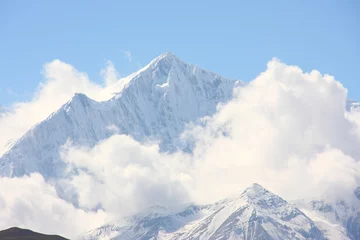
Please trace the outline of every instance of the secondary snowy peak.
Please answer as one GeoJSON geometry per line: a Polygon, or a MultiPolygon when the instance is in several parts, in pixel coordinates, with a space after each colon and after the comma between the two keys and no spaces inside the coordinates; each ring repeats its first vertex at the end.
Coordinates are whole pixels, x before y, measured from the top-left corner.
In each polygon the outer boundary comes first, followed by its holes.
{"type": "Polygon", "coordinates": [[[171,53],[165,53],[156,58],[144,68],[124,79],[120,80],[124,86],[121,91],[110,100],[102,102],[97,102],[80,93],[75,95],[72,99],[45,120],[35,126],[17,141],[0,159],[0,176],[19,176],[33,172],[39,172],[46,178],[57,177],[61,175],[65,166],[59,155],[62,146],[69,140],[75,145],[92,147],[100,141],[111,136],[115,132],[108,129],[116,129],[117,133],[130,135],[139,141],[158,140],[162,151],[173,151],[187,147],[181,142],[179,137],[187,123],[197,121],[202,117],[214,114],[219,103],[225,103],[231,99],[234,87],[244,85],[241,81],[225,78],[196,66],[184,62],[171,53]]]}
{"type": "Polygon", "coordinates": [[[119,220],[111,222],[97,229],[90,231],[83,236],[78,238],[84,240],[125,239],[164,239],[160,236],[165,233],[174,233],[179,230],[187,224],[200,219],[208,213],[209,206],[205,206],[189,205],[176,212],[173,212],[165,208],[160,210],[158,206],[156,209],[150,209],[142,213],[140,213],[130,217],[123,218],[119,220]]]}
{"type": "Polygon", "coordinates": [[[241,194],[233,198],[227,199],[222,202],[226,206],[218,213],[227,216],[227,220],[216,231],[216,237],[227,236],[223,239],[325,239],[323,235],[311,220],[303,213],[298,209],[277,195],[267,190],[258,184],[254,184],[248,188],[241,194]]]}
{"type": "Polygon", "coordinates": [[[265,239],[269,240],[276,239],[314,239],[318,240],[325,239],[324,235],[320,231],[311,220],[303,213],[295,207],[276,195],[268,191],[259,185],[255,184],[239,195],[225,199],[214,204],[205,206],[200,206],[192,205],[176,213],[165,215],[158,215],[154,214],[141,217],[133,217],[131,221],[109,224],[100,228],[90,232],[81,238],[88,240],[106,240],[145,239],[172,240],[204,240],[227,239],[232,240],[265,239]]]}
{"type": "Polygon", "coordinates": [[[308,203],[299,204],[303,210],[305,212],[312,218],[319,227],[326,235],[337,236],[332,238],[337,239],[351,239],[355,240],[360,239],[360,208],[359,193],[360,191],[358,187],[354,192],[354,198],[347,201],[341,199],[336,201],[324,200],[313,200],[308,203]]]}

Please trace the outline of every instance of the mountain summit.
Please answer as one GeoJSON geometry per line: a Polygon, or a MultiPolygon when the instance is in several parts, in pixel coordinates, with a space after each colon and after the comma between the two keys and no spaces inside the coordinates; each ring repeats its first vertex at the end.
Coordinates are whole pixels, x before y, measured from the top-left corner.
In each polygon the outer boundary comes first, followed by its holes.
{"type": "Polygon", "coordinates": [[[265,240],[286,239],[291,240],[295,239],[302,240],[308,239],[319,240],[326,239],[311,219],[295,207],[288,203],[280,197],[267,190],[258,184],[254,184],[238,196],[223,200],[211,205],[202,206],[190,205],[179,211],[174,213],[164,214],[157,214],[153,212],[147,215],[141,214],[129,218],[119,223],[111,223],[90,232],[80,239],[87,240],[96,240],[115,239],[119,240],[132,239],[184,240],[213,240],[217,239],[236,240],[265,240]]]}
{"type": "Polygon", "coordinates": [[[234,87],[243,85],[241,81],[225,78],[194,65],[187,64],[171,53],[164,53],[152,61],[142,69],[126,78],[124,88],[111,99],[104,102],[97,102],[80,93],[75,95],[72,99],[45,120],[35,126],[23,136],[1,157],[0,175],[13,177],[36,172],[41,173],[46,179],[60,176],[65,166],[59,155],[60,148],[70,139],[74,145],[92,147],[102,140],[111,136],[115,132],[108,130],[110,126],[120,134],[127,134],[139,141],[145,141],[149,139],[159,140],[161,151],[173,151],[184,148],[179,138],[186,124],[190,122],[195,122],[200,118],[215,113],[217,104],[231,100],[234,87]]]}

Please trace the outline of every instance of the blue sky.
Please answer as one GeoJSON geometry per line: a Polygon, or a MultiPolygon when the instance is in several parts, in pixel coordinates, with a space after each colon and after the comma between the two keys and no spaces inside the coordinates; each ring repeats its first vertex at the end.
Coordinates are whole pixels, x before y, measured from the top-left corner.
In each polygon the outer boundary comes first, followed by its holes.
{"type": "Polygon", "coordinates": [[[87,73],[93,81],[101,81],[100,70],[105,67],[107,59],[113,62],[120,75],[125,76],[145,65],[152,59],[163,52],[171,51],[184,60],[196,64],[225,76],[250,81],[266,68],[266,64],[272,57],[276,57],[288,64],[297,65],[306,71],[313,69],[333,75],[349,89],[349,98],[360,100],[360,81],[358,74],[360,67],[360,2],[355,0],[341,1],[299,1],[135,1],[26,1],[6,0],[0,2],[0,105],[8,105],[15,101],[29,100],[43,78],[41,74],[43,64],[54,59],[59,59],[72,65],[79,70],[87,73]],[[126,55],[131,52],[131,61],[126,55]]]}

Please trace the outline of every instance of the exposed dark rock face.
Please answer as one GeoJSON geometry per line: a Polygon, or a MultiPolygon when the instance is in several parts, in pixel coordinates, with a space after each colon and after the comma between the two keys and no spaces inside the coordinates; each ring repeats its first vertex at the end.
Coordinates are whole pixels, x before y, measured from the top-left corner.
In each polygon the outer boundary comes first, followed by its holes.
{"type": "Polygon", "coordinates": [[[0,231],[0,239],[3,240],[67,240],[66,238],[56,235],[47,235],[34,232],[30,230],[15,227],[6,230],[0,231]]]}

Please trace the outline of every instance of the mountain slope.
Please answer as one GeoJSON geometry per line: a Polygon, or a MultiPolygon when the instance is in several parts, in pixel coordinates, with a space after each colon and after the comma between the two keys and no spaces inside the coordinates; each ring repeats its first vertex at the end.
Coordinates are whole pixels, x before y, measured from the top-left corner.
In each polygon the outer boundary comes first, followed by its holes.
{"type": "Polygon", "coordinates": [[[278,196],[268,191],[259,185],[255,184],[247,189],[241,194],[234,197],[223,200],[212,205],[202,206],[192,205],[182,210],[175,213],[150,211],[150,213],[137,215],[116,223],[109,224],[86,234],[80,239],[87,240],[111,240],[139,239],[180,240],[191,239],[212,240],[219,239],[238,240],[242,239],[246,240],[299,239],[315,239],[317,240],[326,239],[311,219],[307,217],[304,213],[278,196]]]}
{"type": "Polygon", "coordinates": [[[34,232],[26,229],[16,228],[11,228],[6,230],[0,231],[0,239],[3,240],[66,240],[66,239],[60,236],[56,235],[47,235],[34,232]]]}
{"type": "Polygon", "coordinates": [[[179,148],[186,148],[180,144],[179,136],[187,123],[197,120],[202,117],[215,113],[217,104],[226,102],[231,99],[234,86],[243,84],[242,82],[224,78],[218,75],[200,68],[194,65],[186,64],[171,53],[165,53],[154,60],[143,69],[123,80],[118,84],[125,84],[124,89],[109,101],[101,102],[93,101],[83,94],[77,94],[67,103],[41,123],[35,126],[16,142],[9,151],[1,157],[0,174],[4,176],[19,176],[33,172],[39,172],[47,179],[61,175],[64,164],[59,157],[59,151],[62,145],[69,139],[76,145],[92,146],[116,132],[133,136],[136,140],[143,141],[150,139],[160,140],[161,151],[173,151],[179,148]]]}
{"type": "Polygon", "coordinates": [[[314,200],[307,204],[302,203],[298,204],[305,213],[310,216],[323,232],[327,235],[328,233],[333,236],[338,236],[334,239],[351,239],[355,240],[360,239],[360,189],[359,187],[355,193],[356,198],[352,199],[343,200],[339,200],[334,202],[330,202],[327,200],[314,200]]]}

